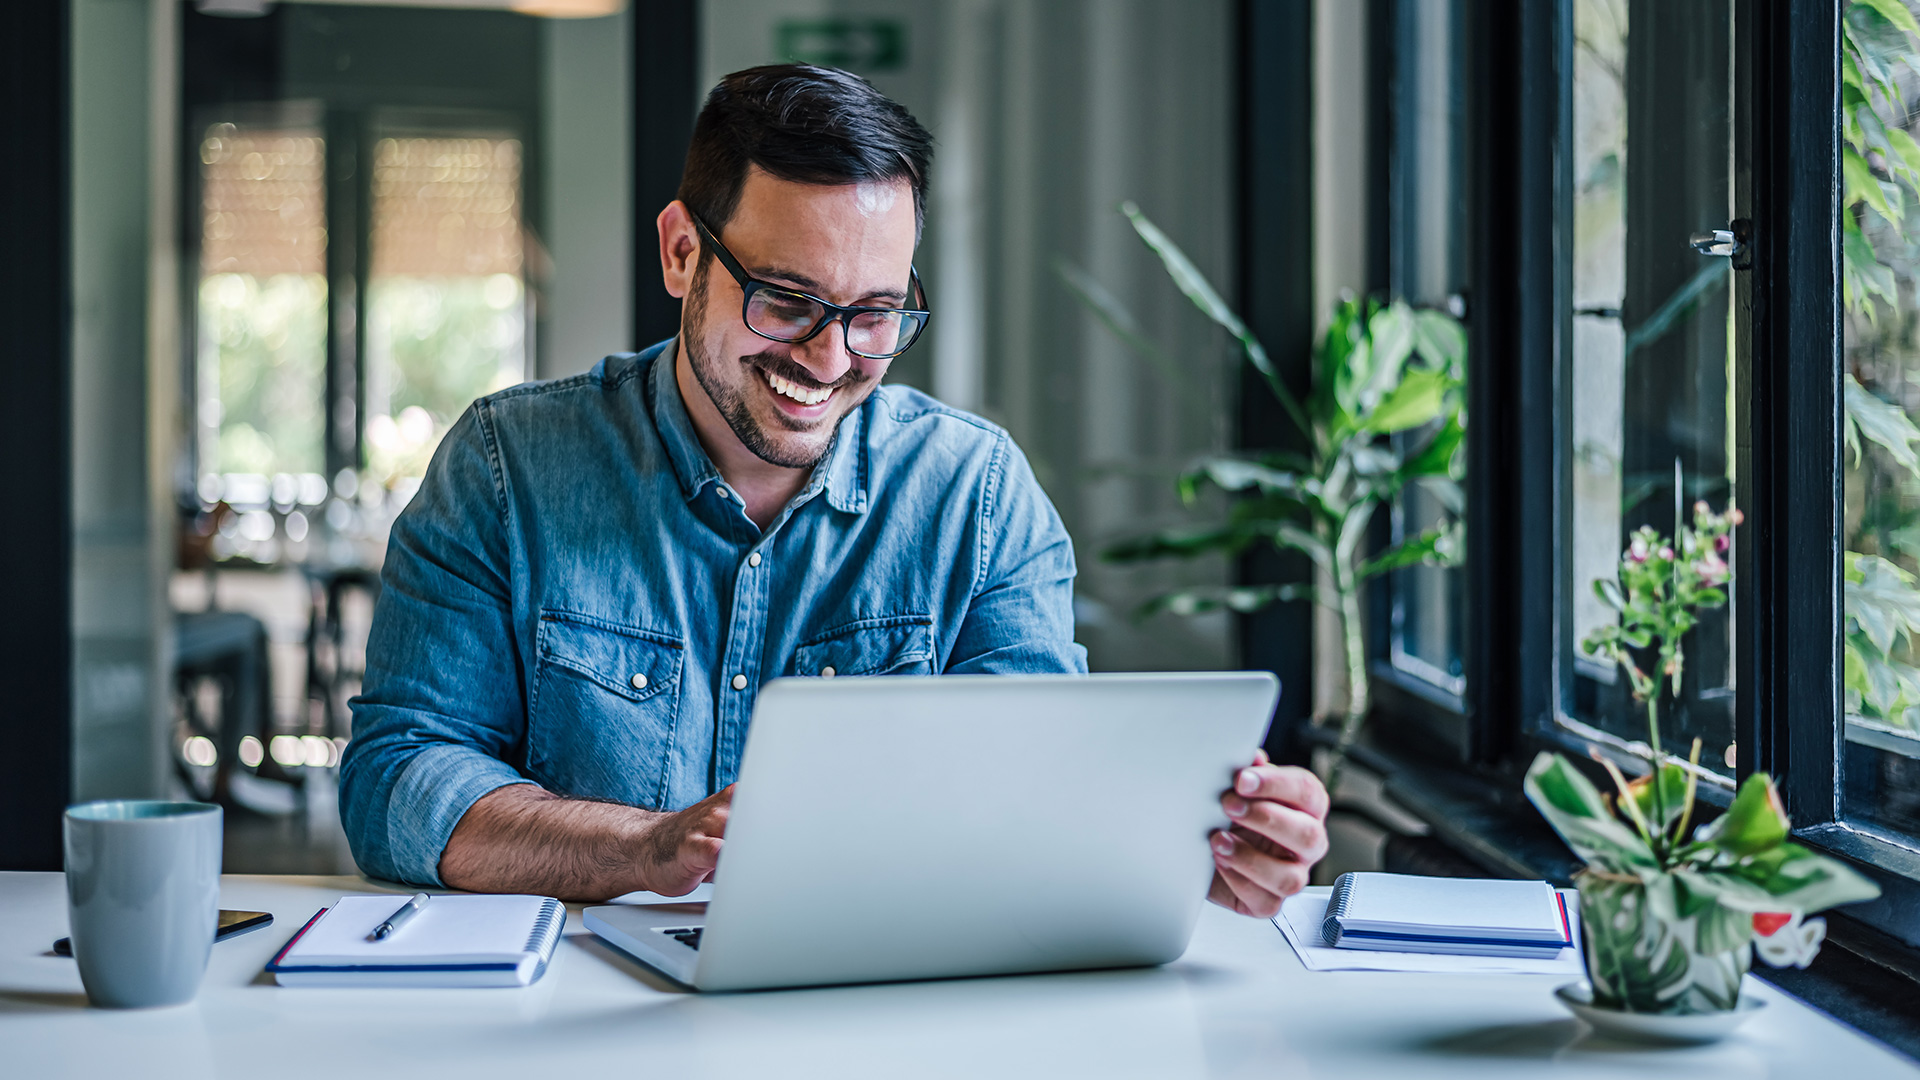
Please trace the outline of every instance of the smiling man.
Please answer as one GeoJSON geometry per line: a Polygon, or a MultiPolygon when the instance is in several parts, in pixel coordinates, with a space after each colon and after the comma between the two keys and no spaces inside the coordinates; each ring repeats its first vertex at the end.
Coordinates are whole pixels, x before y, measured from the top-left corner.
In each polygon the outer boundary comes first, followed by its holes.
{"type": "MultiPolygon", "coordinates": [[[[791,64],[736,72],[714,89],[697,121],[679,194],[657,217],[663,284],[683,304],[680,336],[636,355],[609,356],[584,376],[515,388],[477,401],[445,437],[417,496],[395,523],[341,784],[342,815],[357,861],[368,873],[405,881],[596,900],[641,888],[681,896],[714,871],[753,703],[761,683],[779,676],[1085,672],[1085,651],[1072,640],[1072,544],[1020,451],[1000,428],[905,388],[880,385],[892,359],[911,346],[931,316],[912,258],[921,230],[932,139],[904,109],[848,73],[791,64]]],[[[1325,850],[1325,793],[1311,774],[1256,760],[1221,800],[1235,827],[1215,835],[1213,900],[1248,914],[1271,915],[1325,850]]]]}

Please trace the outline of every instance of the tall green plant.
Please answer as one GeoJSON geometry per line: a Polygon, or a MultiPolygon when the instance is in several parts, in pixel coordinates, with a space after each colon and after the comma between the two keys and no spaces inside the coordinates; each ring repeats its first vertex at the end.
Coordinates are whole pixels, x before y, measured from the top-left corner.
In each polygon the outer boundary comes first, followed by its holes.
{"type": "MultiPolygon", "coordinates": [[[[1155,598],[1144,611],[1188,615],[1219,609],[1248,612],[1278,601],[1312,599],[1337,614],[1348,691],[1328,780],[1358,735],[1371,702],[1362,619],[1362,589],[1370,579],[1413,564],[1456,566],[1462,555],[1460,471],[1467,419],[1463,405],[1467,339],[1460,324],[1446,313],[1413,309],[1403,302],[1345,299],[1336,308],[1315,353],[1312,390],[1302,400],[1287,387],[1262,344],[1176,243],[1129,202],[1119,209],[1179,289],[1201,312],[1231,335],[1308,448],[1307,452],[1264,451],[1203,457],[1178,479],[1179,492],[1189,505],[1209,486],[1234,495],[1223,520],[1132,538],[1107,548],[1105,558],[1122,563],[1214,553],[1237,554],[1257,545],[1306,555],[1319,580],[1177,591],[1155,598]],[[1431,491],[1446,510],[1443,523],[1377,552],[1365,544],[1376,512],[1416,485],[1431,491]]],[[[1061,278],[1112,331],[1178,382],[1178,365],[1143,333],[1131,313],[1086,273],[1063,262],[1061,278]]]]}

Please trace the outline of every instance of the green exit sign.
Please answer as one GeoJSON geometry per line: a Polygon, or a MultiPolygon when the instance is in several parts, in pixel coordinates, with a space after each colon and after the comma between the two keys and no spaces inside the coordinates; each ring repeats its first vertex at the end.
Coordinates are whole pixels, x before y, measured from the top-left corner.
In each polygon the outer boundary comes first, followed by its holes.
{"type": "Polygon", "coordinates": [[[906,62],[906,26],[901,20],[874,18],[787,19],[776,26],[776,54],[788,60],[867,73],[889,72],[903,68],[906,62]]]}

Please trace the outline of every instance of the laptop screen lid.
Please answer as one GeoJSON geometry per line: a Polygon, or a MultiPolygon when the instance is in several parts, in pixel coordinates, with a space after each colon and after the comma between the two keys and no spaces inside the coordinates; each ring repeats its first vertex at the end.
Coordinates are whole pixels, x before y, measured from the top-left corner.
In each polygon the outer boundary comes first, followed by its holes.
{"type": "Polygon", "coordinates": [[[775,680],[762,689],[748,738],[693,982],[700,989],[740,989],[1164,963],[1184,952],[1213,872],[1207,833],[1228,824],[1217,801],[1260,744],[1279,691],[1268,672],[1208,673],[775,680]]]}

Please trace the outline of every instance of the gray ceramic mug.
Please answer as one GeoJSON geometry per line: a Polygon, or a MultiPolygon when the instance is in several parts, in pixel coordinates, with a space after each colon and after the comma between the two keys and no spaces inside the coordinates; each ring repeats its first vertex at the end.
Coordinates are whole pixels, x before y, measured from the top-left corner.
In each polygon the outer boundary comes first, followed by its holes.
{"type": "Polygon", "coordinates": [[[223,812],[216,805],[192,802],[128,800],[86,803],[68,808],[64,823],[65,861],[72,947],[88,997],[97,1006],[125,1008],[179,1004],[192,1000],[202,979],[218,924],[223,812]]]}

